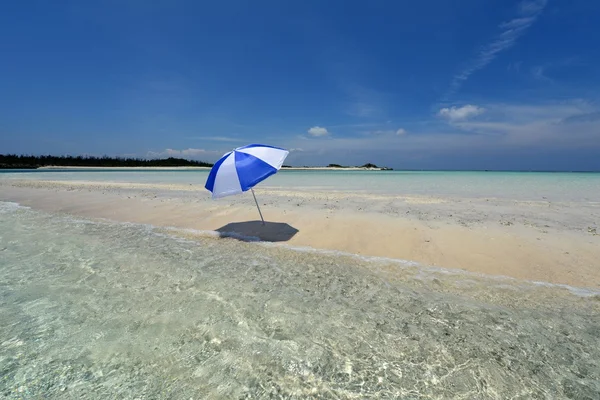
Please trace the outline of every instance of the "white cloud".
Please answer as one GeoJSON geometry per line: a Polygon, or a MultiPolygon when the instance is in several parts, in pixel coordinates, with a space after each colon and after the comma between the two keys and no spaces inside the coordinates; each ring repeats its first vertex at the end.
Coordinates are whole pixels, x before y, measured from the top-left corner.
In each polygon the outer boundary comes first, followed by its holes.
{"type": "Polygon", "coordinates": [[[599,120],[595,120],[592,116],[600,112],[591,104],[577,100],[559,103],[531,105],[508,104],[486,104],[487,117],[485,122],[463,120],[454,122],[453,126],[463,131],[472,133],[479,137],[496,138],[503,146],[552,148],[562,147],[569,148],[600,147],[599,120]],[[574,122],[579,124],[575,130],[572,125],[574,122]]]}
{"type": "Polygon", "coordinates": [[[464,82],[475,72],[483,68],[497,57],[499,53],[512,47],[516,42],[536,20],[547,4],[547,0],[526,0],[519,3],[519,8],[518,15],[511,20],[502,23],[498,26],[502,31],[473,58],[462,71],[454,76],[447,97],[456,92],[464,82]]]}
{"type": "Polygon", "coordinates": [[[458,108],[454,106],[449,108],[441,108],[437,115],[452,122],[464,120],[481,114],[486,111],[484,108],[473,105],[466,105],[458,108]]]}
{"type": "MultiPolygon", "coordinates": [[[[395,130],[383,131],[379,134],[375,131],[363,132],[368,135],[348,137],[338,136],[325,141],[293,139],[286,145],[290,148],[301,147],[305,150],[297,155],[293,162],[300,164],[315,162],[327,163],[331,155],[348,154],[382,154],[388,152],[398,152],[405,156],[417,153],[424,156],[462,154],[466,152],[505,152],[509,154],[513,151],[574,151],[600,149],[600,109],[592,103],[575,99],[568,101],[523,104],[487,103],[474,108],[448,108],[445,112],[451,126],[428,124],[399,140],[395,130]],[[485,110],[485,121],[470,117],[485,110]],[[451,121],[450,116],[459,117],[451,121]]],[[[373,157],[374,163],[378,163],[377,158],[373,157]]]]}
{"type": "Polygon", "coordinates": [[[396,131],[396,135],[400,135],[398,136],[405,135],[407,133],[405,129],[401,128],[400,128],[396,131]]]}
{"type": "Polygon", "coordinates": [[[321,127],[317,126],[314,126],[308,130],[308,134],[315,137],[325,136],[329,134],[329,133],[326,128],[321,127]]]}
{"type": "Polygon", "coordinates": [[[189,148],[181,151],[181,155],[186,156],[196,156],[203,155],[207,153],[207,151],[203,149],[197,149],[189,148]]]}

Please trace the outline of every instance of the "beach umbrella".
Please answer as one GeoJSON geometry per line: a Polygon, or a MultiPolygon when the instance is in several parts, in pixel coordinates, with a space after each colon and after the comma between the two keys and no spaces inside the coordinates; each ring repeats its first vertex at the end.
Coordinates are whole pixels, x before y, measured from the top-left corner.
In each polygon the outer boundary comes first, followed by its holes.
{"type": "Polygon", "coordinates": [[[271,146],[258,144],[252,144],[235,149],[223,155],[213,166],[206,181],[205,188],[211,192],[213,199],[242,193],[246,191],[251,190],[263,224],[264,226],[264,220],[253,190],[253,187],[278,171],[289,153],[287,150],[271,146]]]}

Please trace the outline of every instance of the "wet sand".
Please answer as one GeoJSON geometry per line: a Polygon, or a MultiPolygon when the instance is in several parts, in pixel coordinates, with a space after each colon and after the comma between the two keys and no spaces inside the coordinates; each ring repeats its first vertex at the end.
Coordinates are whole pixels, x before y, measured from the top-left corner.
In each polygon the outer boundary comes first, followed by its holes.
{"type": "Polygon", "coordinates": [[[394,196],[294,190],[262,187],[256,191],[265,219],[270,222],[265,227],[256,222],[259,218],[251,193],[213,201],[206,190],[199,185],[163,184],[134,184],[110,182],[6,180],[0,182],[0,201],[14,201],[32,208],[87,217],[225,233],[235,232],[239,235],[296,246],[335,250],[364,255],[412,260],[427,265],[557,284],[594,288],[600,288],[600,239],[597,229],[600,218],[600,202],[581,202],[519,201],[503,199],[474,199],[394,196]]]}

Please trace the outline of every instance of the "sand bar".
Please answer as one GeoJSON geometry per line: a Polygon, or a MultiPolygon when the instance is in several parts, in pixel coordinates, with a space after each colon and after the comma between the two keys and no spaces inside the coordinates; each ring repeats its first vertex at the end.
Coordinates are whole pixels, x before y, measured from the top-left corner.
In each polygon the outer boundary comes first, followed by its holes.
{"type": "Polygon", "coordinates": [[[600,204],[592,202],[576,204],[538,201],[531,202],[490,199],[456,199],[427,197],[355,194],[336,192],[291,190],[266,187],[257,190],[263,213],[270,223],[264,228],[256,222],[259,218],[251,196],[247,194],[214,201],[200,185],[67,181],[0,180],[0,201],[13,201],[45,211],[66,213],[78,216],[208,231],[235,231],[241,235],[253,236],[287,245],[300,246],[416,261],[423,264],[528,280],[595,288],[600,288],[600,240],[595,223],[600,220],[600,204]]]}

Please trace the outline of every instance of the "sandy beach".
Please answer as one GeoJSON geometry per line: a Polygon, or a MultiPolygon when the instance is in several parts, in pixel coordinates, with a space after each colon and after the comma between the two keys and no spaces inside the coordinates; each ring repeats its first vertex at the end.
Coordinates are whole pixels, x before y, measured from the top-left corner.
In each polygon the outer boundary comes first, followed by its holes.
{"type": "Polygon", "coordinates": [[[0,176],[0,301],[1,395],[10,398],[136,398],[276,398],[464,398],[468,399],[547,398],[595,399],[600,391],[600,352],[598,342],[600,307],[598,176],[586,174],[354,172],[280,172],[254,189],[267,224],[262,225],[251,192],[214,200],[203,186],[207,171],[70,170],[5,173],[0,176]]]}
{"type": "Polygon", "coordinates": [[[415,261],[426,265],[556,284],[593,288],[600,288],[600,240],[595,223],[600,220],[600,202],[583,202],[523,201],[485,198],[477,199],[446,198],[426,196],[400,196],[324,191],[291,190],[265,186],[255,190],[268,225],[262,226],[250,193],[214,201],[201,185],[75,181],[45,181],[12,179],[0,181],[0,200],[16,202],[37,209],[90,218],[99,218],[200,231],[213,231],[275,242],[285,245],[342,251],[367,256],[386,257],[415,261]]]}

